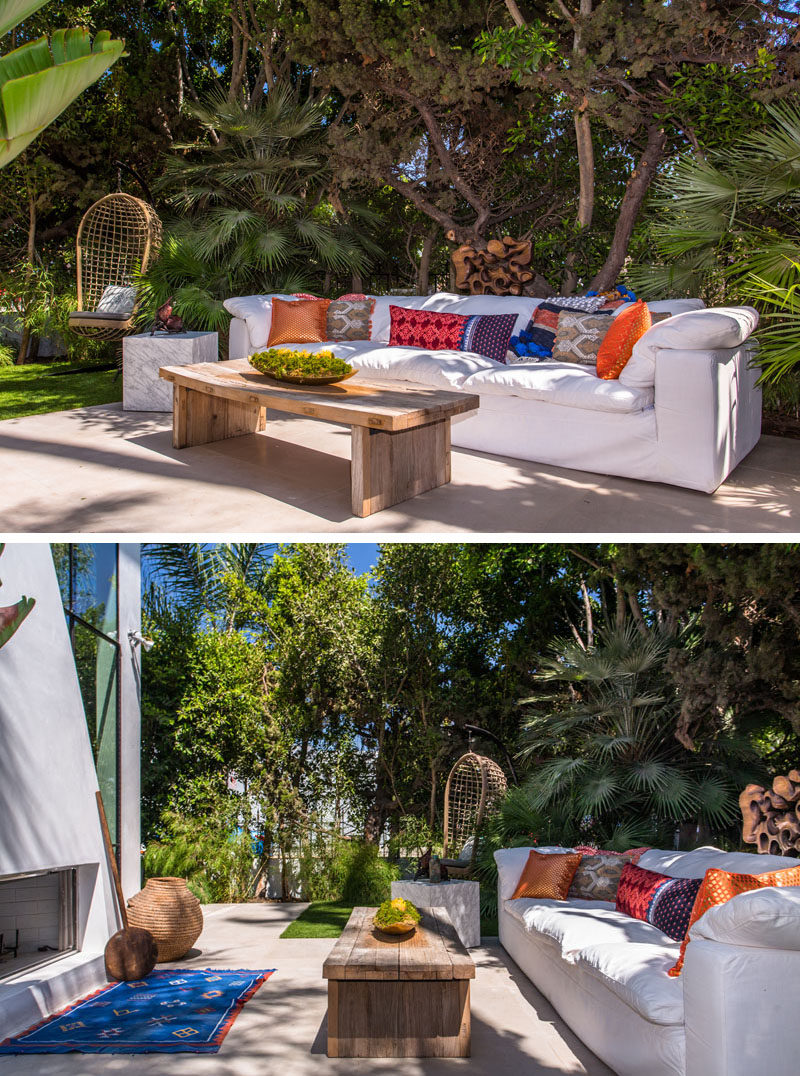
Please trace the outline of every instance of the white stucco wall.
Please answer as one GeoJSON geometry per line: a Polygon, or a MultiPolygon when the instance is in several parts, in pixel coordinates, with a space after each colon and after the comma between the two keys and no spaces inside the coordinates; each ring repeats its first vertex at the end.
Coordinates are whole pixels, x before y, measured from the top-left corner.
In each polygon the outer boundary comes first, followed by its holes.
{"type": "Polygon", "coordinates": [[[0,1039],[67,1001],[76,993],[103,983],[102,954],[107,938],[118,928],[95,799],[98,786],[80,691],[51,553],[48,544],[9,543],[0,557],[0,605],[10,605],[24,595],[36,598],[36,605],[14,635],[0,651],[0,877],[42,869],[79,866],[77,912],[79,954],[52,964],[46,974],[40,969],[35,972],[36,985],[26,986],[24,979],[0,983],[0,1039]]]}

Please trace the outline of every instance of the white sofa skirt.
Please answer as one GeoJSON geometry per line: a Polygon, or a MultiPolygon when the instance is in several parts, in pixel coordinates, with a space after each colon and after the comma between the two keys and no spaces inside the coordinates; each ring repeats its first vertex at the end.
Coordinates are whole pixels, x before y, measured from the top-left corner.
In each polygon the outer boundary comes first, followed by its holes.
{"type": "Polygon", "coordinates": [[[552,1003],[561,1017],[582,1041],[603,1061],[621,1076],[685,1076],[685,1033],[683,1024],[671,1025],[656,1024],[647,1020],[581,967],[564,960],[557,946],[542,935],[528,931],[501,906],[499,913],[499,938],[503,947],[540,992],[552,1003]]]}

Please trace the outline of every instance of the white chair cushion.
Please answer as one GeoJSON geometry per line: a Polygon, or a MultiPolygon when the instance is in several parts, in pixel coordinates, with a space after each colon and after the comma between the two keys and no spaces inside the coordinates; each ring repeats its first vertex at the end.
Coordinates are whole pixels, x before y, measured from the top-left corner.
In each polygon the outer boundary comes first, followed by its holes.
{"type": "Polygon", "coordinates": [[[534,850],[543,854],[568,852],[573,849],[557,846],[522,846],[522,847],[495,850],[494,857],[498,870],[498,880],[499,884],[498,897],[499,901],[507,901],[516,888],[524,867],[527,862],[530,851],[534,850]]]}
{"type": "Polygon", "coordinates": [[[740,894],[725,903],[711,908],[702,915],[692,928],[691,937],[737,945],[800,951],[800,887],[767,887],[762,889],[740,894]]]}
{"type": "Polygon", "coordinates": [[[293,301],[296,297],[288,294],[240,296],[224,300],[223,305],[230,314],[246,321],[251,344],[253,351],[258,350],[267,346],[271,324],[271,302],[273,298],[278,297],[284,300],[293,301]]]}
{"type": "Polygon", "coordinates": [[[97,311],[120,314],[129,314],[133,312],[136,300],[136,292],[133,286],[120,286],[108,285],[104,289],[97,307],[97,311]]]}
{"type": "Polygon", "coordinates": [[[544,361],[515,363],[510,365],[494,364],[494,368],[471,377],[461,386],[465,391],[489,395],[516,396],[573,407],[599,411],[628,413],[641,411],[654,405],[654,390],[629,388],[616,380],[604,380],[597,377],[594,369],[574,363],[544,361]]]}
{"type": "Polygon", "coordinates": [[[735,307],[699,309],[678,314],[650,328],[634,346],[632,356],[620,374],[620,383],[631,388],[649,388],[655,384],[655,367],[659,348],[698,351],[735,348],[746,341],[758,325],[759,316],[754,307],[735,307]]]}
{"type": "Polygon", "coordinates": [[[679,945],[615,943],[590,946],[575,956],[575,965],[600,981],[614,994],[651,1023],[666,1025],[684,1024],[683,985],[680,978],[670,978],[666,972],[673,966],[679,951],[679,945]]]}

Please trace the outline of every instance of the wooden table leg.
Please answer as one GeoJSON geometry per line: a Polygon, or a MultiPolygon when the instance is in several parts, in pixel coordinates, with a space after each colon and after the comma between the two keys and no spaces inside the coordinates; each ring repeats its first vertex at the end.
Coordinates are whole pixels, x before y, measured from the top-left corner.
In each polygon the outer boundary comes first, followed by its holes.
{"type": "Polygon", "coordinates": [[[257,404],[248,404],[197,391],[175,384],[173,396],[173,447],[177,449],[207,443],[260,431],[265,428],[266,410],[257,404]]]}
{"type": "Polygon", "coordinates": [[[451,481],[450,419],[446,418],[427,425],[396,432],[386,432],[358,426],[352,426],[351,490],[353,515],[364,517],[451,481]]]}

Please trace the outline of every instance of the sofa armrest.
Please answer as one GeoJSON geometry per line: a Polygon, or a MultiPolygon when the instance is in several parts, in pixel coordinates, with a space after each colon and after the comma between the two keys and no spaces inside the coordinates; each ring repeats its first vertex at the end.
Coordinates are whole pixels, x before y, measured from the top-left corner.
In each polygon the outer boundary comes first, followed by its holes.
{"type": "Polygon", "coordinates": [[[231,320],[229,328],[229,348],[228,355],[230,359],[236,359],[249,357],[253,350],[251,343],[247,324],[245,320],[234,316],[231,320]]]}
{"type": "Polygon", "coordinates": [[[711,908],[702,915],[692,928],[690,937],[734,945],[800,951],[800,886],[782,887],[771,886],[738,895],[725,903],[711,908]]]}
{"type": "Polygon", "coordinates": [[[753,367],[754,346],[749,341],[734,348],[701,350],[664,348],[658,350],[655,365],[655,406],[657,434],[664,480],[711,493],[753,448],[759,440],[761,428],[761,390],[757,384],[759,370],[753,367]]]}
{"type": "Polygon", "coordinates": [[[788,1073],[796,1070],[798,1054],[797,1014],[800,1010],[800,951],[736,945],[706,940],[693,934],[694,939],[687,948],[683,973],[686,1050],[686,1076],[753,1076],[753,1072],[788,1073]]]}

